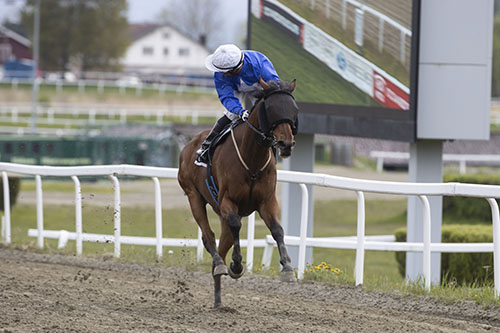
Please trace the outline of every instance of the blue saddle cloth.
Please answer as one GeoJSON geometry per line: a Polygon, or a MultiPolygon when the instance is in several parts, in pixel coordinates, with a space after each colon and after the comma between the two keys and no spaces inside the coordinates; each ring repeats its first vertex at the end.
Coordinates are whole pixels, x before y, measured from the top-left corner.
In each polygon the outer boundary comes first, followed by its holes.
{"type": "Polygon", "coordinates": [[[213,178],[212,173],[212,161],[213,155],[217,146],[223,142],[228,136],[231,130],[244,122],[240,118],[238,120],[231,123],[222,130],[216,137],[212,142],[209,148],[205,154],[208,154],[207,159],[207,178],[204,180],[210,193],[217,206],[219,206],[218,197],[218,189],[213,178]]]}

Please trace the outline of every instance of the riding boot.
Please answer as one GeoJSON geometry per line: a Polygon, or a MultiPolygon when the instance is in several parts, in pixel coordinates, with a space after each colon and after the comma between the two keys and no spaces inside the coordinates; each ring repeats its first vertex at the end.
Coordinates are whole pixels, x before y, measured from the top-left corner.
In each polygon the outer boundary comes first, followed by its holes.
{"type": "Polygon", "coordinates": [[[203,142],[201,146],[197,151],[197,157],[194,163],[199,166],[206,166],[207,160],[207,156],[206,152],[207,152],[212,142],[217,136],[231,121],[229,118],[224,115],[217,121],[203,142]]]}

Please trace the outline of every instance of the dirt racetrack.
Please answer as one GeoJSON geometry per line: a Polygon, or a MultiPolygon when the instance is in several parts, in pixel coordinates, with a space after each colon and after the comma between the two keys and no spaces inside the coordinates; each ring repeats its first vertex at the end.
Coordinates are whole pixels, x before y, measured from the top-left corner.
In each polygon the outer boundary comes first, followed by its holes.
{"type": "Polygon", "coordinates": [[[279,280],[248,274],[236,281],[224,276],[222,284],[223,308],[213,309],[212,278],[207,273],[187,271],[174,267],[149,266],[119,262],[109,259],[40,254],[0,247],[0,332],[179,332],[429,332],[500,332],[500,309],[485,309],[472,302],[448,305],[429,298],[406,297],[396,294],[391,295],[365,291],[361,288],[307,283],[282,284],[279,280]]]}

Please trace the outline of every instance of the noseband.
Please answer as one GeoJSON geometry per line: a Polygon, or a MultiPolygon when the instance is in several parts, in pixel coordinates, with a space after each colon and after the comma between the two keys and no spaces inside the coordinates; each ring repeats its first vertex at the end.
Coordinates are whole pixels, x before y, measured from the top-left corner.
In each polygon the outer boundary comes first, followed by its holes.
{"type": "MultiPolygon", "coordinates": [[[[264,126],[269,128],[265,131],[264,131],[254,126],[248,121],[245,123],[256,133],[258,142],[261,146],[268,147],[277,147],[278,142],[272,132],[279,123],[286,122],[290,123],[294,135],[297,133],[298,121],[296,118],[295,122],[287,117],[282,118],[277,120],[270,124],[269,125],[266,110],[266,102],[269,97],[275,95],[288,95],[294,100],[293,96],[290,92],[283,90],[275,90],[263,96],[263,102],[260,106],[259,113],[259,121],[260,127],[263,127],[262,122],[266,123],[264,126]]],[[[252,112],[254,111],[255,107],[258,103],[253,106],[252,112]]]]}

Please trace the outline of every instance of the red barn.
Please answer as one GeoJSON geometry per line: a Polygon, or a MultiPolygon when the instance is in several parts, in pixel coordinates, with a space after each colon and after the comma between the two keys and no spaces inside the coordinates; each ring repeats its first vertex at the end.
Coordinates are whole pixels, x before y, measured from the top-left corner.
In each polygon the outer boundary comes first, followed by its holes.
{"type": "Polygon", "coordinates": [[[0,24],[0,65],[2,65],[5,61],[9,60],[22,59],[32,59],[32,55],[31,44],[30,40],[16,32],[0,24]]]}

